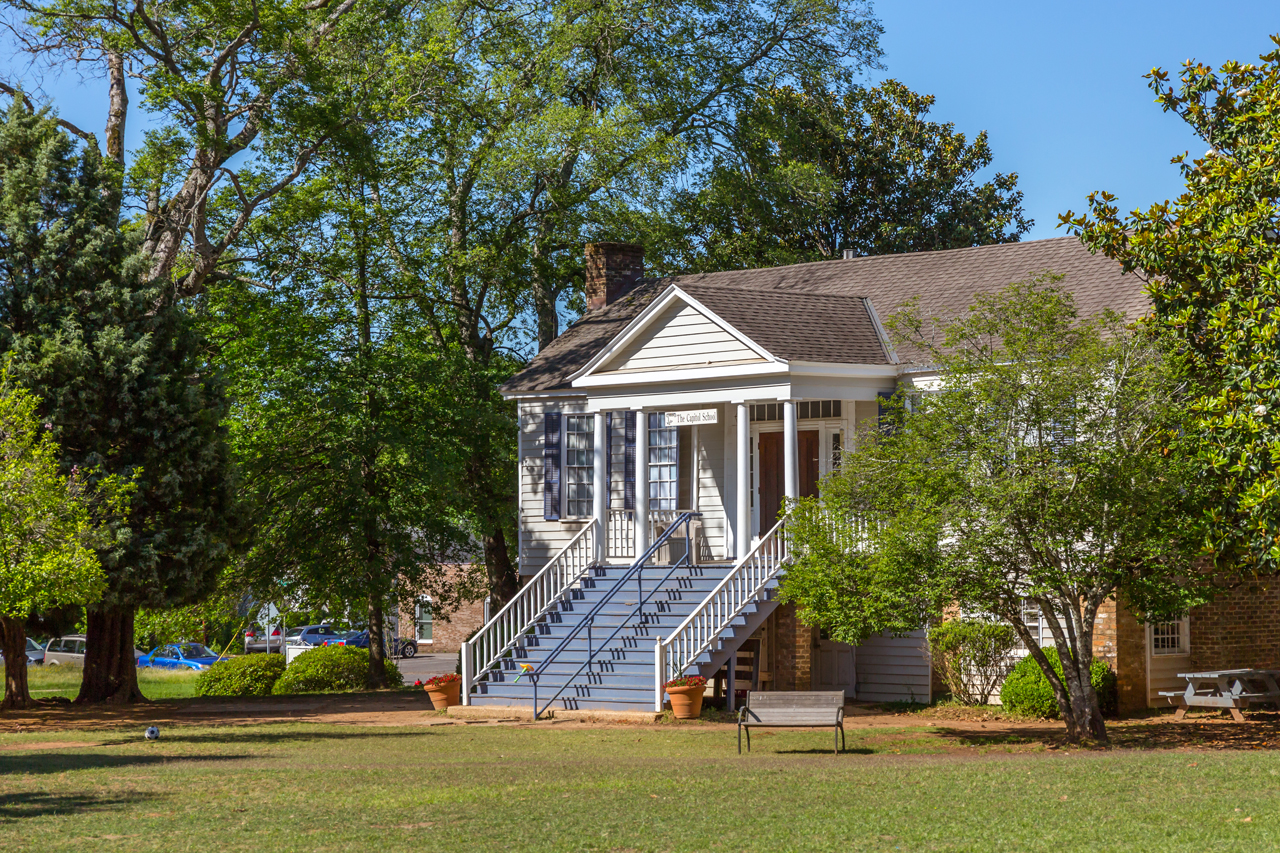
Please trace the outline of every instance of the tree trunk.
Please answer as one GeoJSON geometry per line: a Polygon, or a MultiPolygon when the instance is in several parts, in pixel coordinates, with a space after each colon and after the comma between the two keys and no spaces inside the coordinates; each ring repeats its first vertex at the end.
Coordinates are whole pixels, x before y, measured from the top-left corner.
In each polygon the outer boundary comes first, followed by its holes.
{"type": "Polygon", "coordinates": [[[504,532],[500,524],[495,524],[493,533],[483,537],[485,561],[490,595],[490,612],[495,614],[517,593],[517,576],[516,569],[511,560],[504,532]]]}
{"type": "Polygon", "coordinates": [[[386,675],[384,637],[385,630],[383,609],[381,603],[376,596],[370,596],[368,610],[370,667],[368,676],[367,685],[370,689],[380,689],[388,687],[388,680],[386,675]]]}
{"type": "Polygon", "coordinates": [[[28,686],[28,672],[26,652],[26,634],[24,621],[7,617],[0,617],[0,634],[3,644],[5,679],[4,701],[0,703],[0,709],[21,709],[30,707],[32,703],[28,686]]]}
{"type": "Polygon", "coordinates": [[[74,703],[78,704],[107,703],[114,704],[128,704],[147,701],[138,688],[136,664],[134,653],[134,630],[135,608],[119,606],[108,608],[90,608],[87,613],[86,649],[81,689],[74,703]]]}

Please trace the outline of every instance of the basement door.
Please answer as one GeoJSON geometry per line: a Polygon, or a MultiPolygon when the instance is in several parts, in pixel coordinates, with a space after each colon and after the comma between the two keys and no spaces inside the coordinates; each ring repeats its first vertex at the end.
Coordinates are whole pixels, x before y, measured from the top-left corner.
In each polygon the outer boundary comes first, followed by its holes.
{"type": "MultiPolygon", "coordinates": [[[[760,502],[760,529],[757,535],[767,533],[776,523],[780,514],[785,493],[784,434],[780,432],[764,432],[759,435],[759,472],[758,491],[760,502]]],[[[797,432],[797,445],[799,469],[799,496],[804,497],[813,497],[818,495],[820,434],[816,429],[797,432]]]]}
{"type": "Polygon", "coordinates": [[[856,647],[830,639],[824,630],[819,636],[812,673],[812,689],[818,691],[844,691],[847,700],[856,698],[856,647]]]}

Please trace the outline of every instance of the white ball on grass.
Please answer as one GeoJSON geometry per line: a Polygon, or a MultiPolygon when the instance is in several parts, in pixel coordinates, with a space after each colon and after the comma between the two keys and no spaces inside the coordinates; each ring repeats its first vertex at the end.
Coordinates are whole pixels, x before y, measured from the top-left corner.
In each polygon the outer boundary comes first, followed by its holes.
{"type": "Polygon", "coordinates": [[[145,731],[145,738],[151,741],[158,740],[159,736],[159,729],[155,726],[150,726],[145,731]]]}

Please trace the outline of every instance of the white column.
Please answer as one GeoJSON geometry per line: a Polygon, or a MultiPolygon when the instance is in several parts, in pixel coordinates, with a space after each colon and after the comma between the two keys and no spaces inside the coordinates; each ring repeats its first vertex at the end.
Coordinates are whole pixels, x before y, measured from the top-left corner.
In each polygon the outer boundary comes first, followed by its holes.
{"type": "Polygon", "coordinates": [[[648,517],[649,497],[648,474],[648,437],[647,414],[641,410],[636,412],[636,435],[635,452],[636,456],[635,487],[635,559],[639,559],[648,548],[648,517]]]}
{"type": "Polygon", "coordinates": [[[784,435],[785,497],[789,500],[795,500],[798,496],[798,460],[796,410],[796,402],[789,400],[783,403],[784,413],[784,435]]]}
{"type": "Polygon", "coordinates": [[[608,452],[605,413],[595,412],[593,424],[593,515],[596,523],[595,542],[596,561],[603,564],[607,556],[608,490],[607,469],[608,452]]]}
{"type": "Polygon", "coordinates": [[[738,403],[737,408],[737,439],[736,443],[737,465],[737,505],[735,538],[737,558],[744,559],[750,551],[751,545],[751,523],[750,490],[752,486],[749,465],[750,433],[750,409],[746,403],[738,403]]]}

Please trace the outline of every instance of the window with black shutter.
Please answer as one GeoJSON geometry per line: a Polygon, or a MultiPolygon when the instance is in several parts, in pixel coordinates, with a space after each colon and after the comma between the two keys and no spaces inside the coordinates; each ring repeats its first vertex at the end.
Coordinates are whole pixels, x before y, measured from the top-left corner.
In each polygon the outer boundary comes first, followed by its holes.
{"type": "Polygon", "coordinates": [[[561,416],[559,412],[544,412],[544,520],[560,520],[561,493],[561,416]]]}

